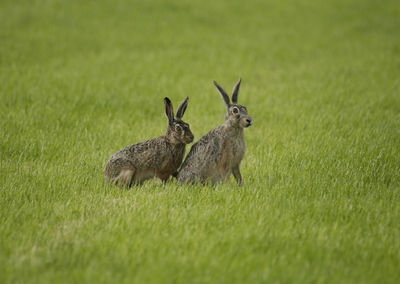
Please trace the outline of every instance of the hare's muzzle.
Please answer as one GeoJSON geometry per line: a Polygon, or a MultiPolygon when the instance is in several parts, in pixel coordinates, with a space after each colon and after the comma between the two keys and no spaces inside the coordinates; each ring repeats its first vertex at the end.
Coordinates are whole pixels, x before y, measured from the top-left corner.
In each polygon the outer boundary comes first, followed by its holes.
{"type": "Polygon", "coordinates": [[[253,118],[249,117],[245,119],[246,124],[245,127],[248,127],[252,125],[253,123],[252,119],[253,118]]]}
{"type": "Polygon", "coordinates": [[[189,135],[191,136],[186,136],[185,141],[186,143],[190,143],[193,142],[194,138],[194,135],[189,135]]]}

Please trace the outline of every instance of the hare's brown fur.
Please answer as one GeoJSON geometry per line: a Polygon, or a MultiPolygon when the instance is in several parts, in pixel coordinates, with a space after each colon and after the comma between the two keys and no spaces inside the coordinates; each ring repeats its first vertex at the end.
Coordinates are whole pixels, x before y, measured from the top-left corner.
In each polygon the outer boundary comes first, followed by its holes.
{"type": "Polygon", "coordinates": [[[215,84],[219,90],[225,102],[227,109],[227,113],[225,117],[225,123],[211,130],[196,143],[192,147],[181,168],[177,176],[178,180],[183,183],[188,182],[200,182],[204,183],[209,181],[214,184],[219,181],[228,179],[232,173],[240,186],[243,182],[240,170],[240,164],[244,157],[246,149],[246,145],[244,137],[244,128],[252,125],[252,118],[248,115],[247,110],[244,106],[237,104],[237,99],[241,80],[239,80],[234,89],[231,104],[225,90],[215,82],[215,84]]]}
{"type": "Polygon", "coordinates": [[[166,113],[169,121],[167,133],[163,136],[128,146],[114,154],[109,160],[105,169],[105,174],[106,180],[121,186],[131,186],[135,184],[140,184],[146,180],[156,176],[164,182],[167,181],[170,176],[177,171],[184,157],[186,144],[193,142],[193,135],[190,130],[189,125],[181,120],[187,106],[188,98],[182,103],[178,109],[176,119],[173,114],[172,105],[168,98],[165,98],[166,113]]]}

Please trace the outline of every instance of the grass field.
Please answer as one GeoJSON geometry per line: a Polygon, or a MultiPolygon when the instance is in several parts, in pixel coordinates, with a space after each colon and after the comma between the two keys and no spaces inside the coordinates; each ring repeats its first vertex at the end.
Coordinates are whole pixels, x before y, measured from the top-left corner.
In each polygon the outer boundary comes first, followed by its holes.
{"type": "Polygon", "coordinates": [[[105,1],[3,1],[0,7],[0,283],[262,283],[400,283],[400,6],[398,1],[339,0],[319,1],[105,1]],[[246,130],[247,152],[241,168],[245,185],[239,188],[234,182],[213,187],[181,186],[174,181],[164,186],[155,179],[141,187],[123,190],[104,184],[104,165],[111,155],[127,145],[162,135],[166,129],[163,98],[169,96],[176,107],[185,96],[191,97],[185,119],[190,124],[196,140],[223,121],[225,108],[222,100],[212,83],[214,79],[230,91],[240,75],[243,79],[239,102],[246,106],[255,124],[246,130]]]}

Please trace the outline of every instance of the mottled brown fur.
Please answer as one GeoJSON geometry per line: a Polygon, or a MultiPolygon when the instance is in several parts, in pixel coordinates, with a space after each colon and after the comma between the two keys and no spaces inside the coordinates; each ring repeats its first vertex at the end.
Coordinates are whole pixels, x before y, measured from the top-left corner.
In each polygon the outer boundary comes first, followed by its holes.
{"type": "Polygon", "coordinates": [[[237,104],[239,90],[241,79],[235,86],[232,97],[232,103],[230,103],[229,97],[221,86],[214,82],[221,94],[227,108],[227,112],[225,118],[225,123],[213,129],[209,132],[193,145],[180,170],[177,176],[178,180],[182,183],[189,182],[189,183],[198,182],[205,183],[210,182],[214,184],[219,181],[227,180],[232,173],[240,186],[243,182],[240,170],[240,164],[245,155],[246,147],[244,136],[244,128],[252,125],[252,118],[248,115],[247,110],[244,106],[237,104]]]}
{"type": "Polygon", "coordinates": [[[128,146],[114,154],[109,160],[105,169],[105,177],[107,181],[110,181],[120,186],[131,186],[135,184],[141,184],[146,180],[156,176],[166,183],[171,174],[175,173],[179,167],[184,157],[186,144],[192,142],[194,137],[190,130],[189,125],[181,120],[187,106],[188,98],[185,99],[179,107],[175,118],[173,114],[172,103],[165,97],[165,109],[168,120],[168,124],[167,133],[163,136],[128,146]]]}

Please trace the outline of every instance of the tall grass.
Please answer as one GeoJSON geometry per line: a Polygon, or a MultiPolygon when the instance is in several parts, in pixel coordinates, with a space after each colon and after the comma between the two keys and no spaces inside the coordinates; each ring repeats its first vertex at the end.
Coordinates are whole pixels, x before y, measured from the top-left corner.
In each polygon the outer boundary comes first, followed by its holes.
{"type": "Polygon", "coordinates": [[[396,1],[235,1],[1,1],[0,7],[0,283],[106,282],[169,283],[248,283],[271,282],[296,283],[397,283],[400,279],[400,95],[400,7],[396,1]],[[247,152],[241,168],[245,186],[237,187],[234,181],[214,187],[182,186],[173,181],[165,186],[155,180],[128,191],[104,184],[103,169],[109,156],[124,146],[164,134],[167,124],[162,101],[166,95],[177,105],[185,96],[191,97],[185,117],[197,139],[224,121],[224,104],[211,81],[215,79],[229,90],[241,75],[243,79],[239,102],[247,107],[255,125],[246,130],[247,152]]]}

